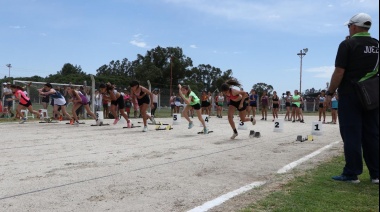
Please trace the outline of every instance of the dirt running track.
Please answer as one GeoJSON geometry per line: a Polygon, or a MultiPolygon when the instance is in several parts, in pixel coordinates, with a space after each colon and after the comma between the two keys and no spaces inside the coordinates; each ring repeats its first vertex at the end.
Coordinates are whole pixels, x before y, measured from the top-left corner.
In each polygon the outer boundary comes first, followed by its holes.
{"type": "MultiPolygon", "coordinates": [[[[116,211],[139,212],[143,211],[156,212],[189,211],[230,192],[255,182],[265,182],[264,188],[270,188],[276,177],[282,175],[276,173],[286,165],[314,152],[322,147],[341,140],[338,125],[323,124],[323,135],[317,137],[311,142],[295,142],[297,135],[305,136],[311,133],[312,123],[317,117],[305,117],[306,124],[285,122],[283,133],[273,132],[274,125],[272,121],[258,121],[254,127],[249,123],[247,131],[240,130],[236,141],[230,141],[232,131],[226,118],[219,119],[213,116],[210,120],[210,130],[215,131],[208,135],[198,135],[197,132],[201,130],[198,119],[194,121],[196,126],[190,131],[182,118],[182,125],[176,125],[172,131],[156,131],[153,126],[149,126],[150,132],[142,133],[142,128],[122,129],[123,124],[98,127],[89,126],[95,121],[88,121],[78,127],[68,125],[64,122],[53,124],[40,124],[36,122],[28,122],[22,125],[15,123],[0,123],[0,211],[116,211]],[[260,131],[262,138],[248,138],[249,130],[260,131]]],[[[245,206],[236,198],[212,209],[216,211],[236,211],[245,206]]],[[[312,160],[320,161],[342,148],[340,142],[320,155],[316,155],[312,160]]],[[[251,190],[249,199],[245,198],[249,204],[255,197],[255,190],[251,190]]],[[[164,123],[172,123],[172,119],[157,119],[164,123]]],[[[307,161],[301,164],[314,164],[307,161]]],[[[137,125],[137,120],[133,120],[137,125]]]]}

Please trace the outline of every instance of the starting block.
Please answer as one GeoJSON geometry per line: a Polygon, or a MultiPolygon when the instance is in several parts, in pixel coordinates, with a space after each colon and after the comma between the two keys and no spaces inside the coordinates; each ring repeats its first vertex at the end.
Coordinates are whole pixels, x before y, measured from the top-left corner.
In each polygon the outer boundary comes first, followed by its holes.
{"type": "MultiPolygon", "coordinates": [[[[156,122],[156,124],[150,123],[147,124],[150,125],[163,125],[167,126],[170,124],[165,124],[161,122],[156,122]]],[[[143,124],[143,122],[138,122],[139,124],[143,124]]]]}
{"type": "MultiPolygon", "coordinates": [[[[79,122],[79,124],[85,124],[85,122],[79,122]]],[[[69,123],[71,122],[67,123],[65,124],[71,124],[69,123]]]]}
{"type": "Polygon", "coordinates": [[[93,126],[109,126],[111,124],[104,124],[103,121],[102,122],[101,120],[99,125],[95,124],[96,125],[90,125],[93,126]]]}
{"type": "Polygon", "coordinates": [[[261,137],[261,133],[260,132],[256,132],[253,130],[251,130],[249,136],[251,138],[260,138],[261,137]]]}
{"type": "Polygon", "coordinates": [[[136,126],[132,124],[131,128],[125,127],[122,128],[125,129],[129,129],[136,128],[140,128],[142,126],[136,126]]]}
{"type": "Polygon", "coordinates": [[[296,141],[298,141],[303,142],[308,140],[308,138],[303,138],[302,135],[298,135],[296,141]]]}
{"type": "Polygon", "coordinates": [[[58,123],[58,121],[56,121],[50,118],[44,118],[44,121],[38,122],[41,123],[58,123]]]}
{"type": "Polygon", "coordinates": [[[314,135],[308,135],[307,140],[310,141],[314,141],[313,136],[314,135]]]}
{"type": "MultiPolygon", "coordinates": [[[[204,132],[202,131],[200,132],[197,133],[199,134],[204,134],[204,132]]],[[[213,133],[213,131],[209,131],[208,134],[213,133]]]]}
{"type": "Polygon", "coordinates": [[[160,125],[156,127],[156,130],[172,130],[173,129],[171,125],[165,126],[160,125]]]}

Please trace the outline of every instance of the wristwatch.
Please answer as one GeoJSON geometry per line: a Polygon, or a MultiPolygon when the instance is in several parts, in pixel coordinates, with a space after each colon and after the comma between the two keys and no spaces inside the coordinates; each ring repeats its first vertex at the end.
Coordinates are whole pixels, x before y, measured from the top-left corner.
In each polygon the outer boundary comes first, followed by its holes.
{"type": "Polygon", "coordinates": [[[329,96],[333,96],[334,92],[330,93],[332,92],[326,91],[326,95],[329,96]]]}

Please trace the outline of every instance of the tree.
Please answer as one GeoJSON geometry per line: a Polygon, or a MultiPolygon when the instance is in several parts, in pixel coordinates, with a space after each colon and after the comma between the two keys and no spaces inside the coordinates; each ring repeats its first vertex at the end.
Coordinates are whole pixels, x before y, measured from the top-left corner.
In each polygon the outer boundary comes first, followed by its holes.
{"type": "Polygon", "coordinates": [[[267,91],[267,94],[270,95],[273,90],[273,86],[272,85],[268,85],[265,83],[258,83],[254,85],[253,85],[252,89],[254,89],[255,90],[257,94],[261,96],[263,93],[263,91],[267,91]]]}

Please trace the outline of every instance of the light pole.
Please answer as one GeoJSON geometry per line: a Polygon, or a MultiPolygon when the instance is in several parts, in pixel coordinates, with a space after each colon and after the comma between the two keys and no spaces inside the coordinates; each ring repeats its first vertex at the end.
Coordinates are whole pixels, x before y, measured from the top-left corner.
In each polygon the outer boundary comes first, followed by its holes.
{"type": "Polygon", "coordinates": [[[170,64],[171,68],[170,66],[171,70],[170,83],[170,96],[171,96],[173,91],[172,87],[173,77],[173,57],[171,54],[170,59],[170,64]]]}
{"type": "Polygon", "coordinates": [[[6,64],[6,65],[9,69],[9,74],[8,78],[10,78],[10,70],[12,67],[12,65],[10,64],[6,64]]]}
{"type": "Polygon", "coordinates": [[[304,49],[299,51],[301,52],[296,54],[300,57],[300,85],[299,92],[302,93],[302,89],[301,91],[302,87],[302,60],[304,56],[306,56],[307,51],[308,53],[308,48],[304,48],[304,49]]]}

